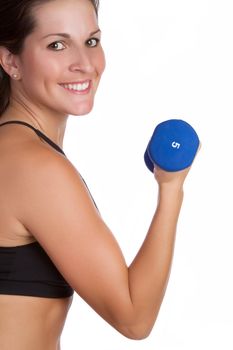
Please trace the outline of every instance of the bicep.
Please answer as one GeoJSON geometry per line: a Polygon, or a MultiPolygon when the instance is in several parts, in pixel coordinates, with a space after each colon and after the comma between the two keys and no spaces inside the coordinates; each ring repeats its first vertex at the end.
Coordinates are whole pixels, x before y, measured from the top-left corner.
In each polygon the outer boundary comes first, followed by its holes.
{"type": "Polygon", "coordinates": [[[30,181],[22,180],[21,189],[21,210],[19,209],[21,220],[27,228],[41,245],[67,281],[82,298],[97,311],[100,315],[111,323],[111,319],[120,314],[130,311],[130,298],[128,284],[128,270],[122,253],[111,231],[104,222],[95,206],[87,188],[76,169],[66,160],[58,159],[52,162],[47,162],[43,169],[39,168],[36,172],[27,174],[30,181]]]}

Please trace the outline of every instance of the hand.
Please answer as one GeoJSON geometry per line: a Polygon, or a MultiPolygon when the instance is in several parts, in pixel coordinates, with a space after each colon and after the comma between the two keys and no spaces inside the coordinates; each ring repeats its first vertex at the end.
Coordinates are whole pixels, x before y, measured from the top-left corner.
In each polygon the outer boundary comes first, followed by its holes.
{"type": "Polygon", "coordinates": [[[164,185],[170,185],[175,187],[182,188],[184,183],[185,179],[189,172],[191,167],[185,169],[180,171],[173,172],[169,172],[164,170],[157,166],[155,166],[154,169],[154,174],[156,181],[157,179],[158,184],[160,187],[164,185]]]}
{"type": "MultiPolygon", "coordinates": [[[[166,171],[155,165],[154,170],[154,174],[155,178],[157,181],[159,186],[168,185],[174,186],[180,188],[182,188],[184,182],[191,168],[191,166],[183,170],[174,172],[170,172],[166,171]]],[[[201,147],[201,145],[200,143],[197,153],[198,153],[201,147]]]]}

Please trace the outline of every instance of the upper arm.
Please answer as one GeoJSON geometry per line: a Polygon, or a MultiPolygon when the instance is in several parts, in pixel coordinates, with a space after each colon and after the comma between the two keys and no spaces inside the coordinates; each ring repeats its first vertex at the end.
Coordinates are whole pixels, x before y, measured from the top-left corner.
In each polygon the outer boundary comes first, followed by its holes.
{"type": "Polygon", "coordinates": [[[18,217],[44,249],[67,281],[82,298],[88,303],[104,318],[109,322],[113,323],[123,316],[127,320],[127,313],[131,312],[130,298],[128,284],[128,270],[122,253],[112,233],[100,216],[86,187],[78,172],[68,160],[61,156],[46,151],[37,161],[30,156],[24,159],[23,170],[19,170],[15,183],[15,192],[18,217]]]}

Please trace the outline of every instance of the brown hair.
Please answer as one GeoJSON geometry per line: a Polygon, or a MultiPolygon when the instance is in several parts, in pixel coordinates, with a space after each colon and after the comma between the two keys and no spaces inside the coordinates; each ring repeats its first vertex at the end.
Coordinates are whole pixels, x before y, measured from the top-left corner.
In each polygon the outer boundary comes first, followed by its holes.
{"type": "MultiPolygon", "coordinates": [[[[22,52],[25,39],[34,29],[36,24],[34,19],[32,15],[32,11],[35,6],[54,0],[1,0],[0,9],[0,46],[7,48],[11,53],[16,55],[22,52]]],[[[3,69],[0,64],[0,117],[6,109],[9,103],[10,95],[11,91],[10,86],[10,79],[7,73],[3,69]]],[[[89,0],[93,5],[97,14],[98,16],[99,0],[89,0]]]]}

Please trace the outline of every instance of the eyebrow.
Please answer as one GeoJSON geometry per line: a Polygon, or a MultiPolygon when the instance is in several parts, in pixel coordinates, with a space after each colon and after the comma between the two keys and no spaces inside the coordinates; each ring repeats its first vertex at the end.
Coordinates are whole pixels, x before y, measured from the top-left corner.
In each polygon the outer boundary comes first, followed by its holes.
{"type": "MultiPolygon", "coordinates": [[[[59,36],[64,37],[70,39],[71,36],[69,34],[65,33],[53,33],[46,35],[41,38],[44,39],[51,36],[59,36]]],[[[99,29],[95,31],[90,33],[89,35],[90,37],[102,31],[99,29]]]]}

